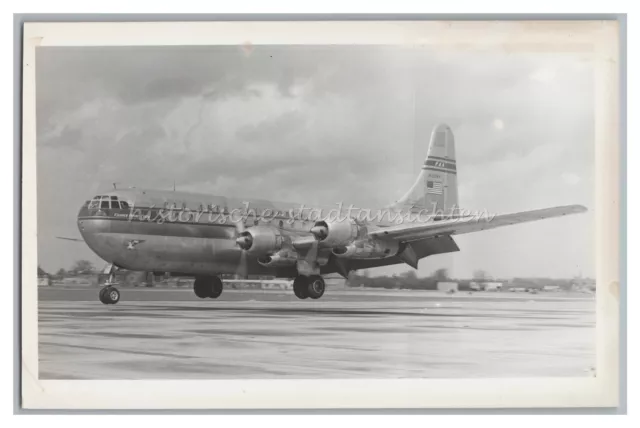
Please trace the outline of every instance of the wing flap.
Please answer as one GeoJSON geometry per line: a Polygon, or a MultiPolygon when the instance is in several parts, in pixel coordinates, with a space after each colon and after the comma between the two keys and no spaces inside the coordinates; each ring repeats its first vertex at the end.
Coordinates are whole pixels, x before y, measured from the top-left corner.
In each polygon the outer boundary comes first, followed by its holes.
{"type": "Polygon", "coordinates": [[[422,239],[443,234],[453,235],[469,233],[522,223],[586,212],[586,207],[579,205],[569,205],[509,214],[490,216],[476,216],[423,223],[402,224],[370,231],[368,235],[374,238],[400,240],[404,242],[422,239]]]}

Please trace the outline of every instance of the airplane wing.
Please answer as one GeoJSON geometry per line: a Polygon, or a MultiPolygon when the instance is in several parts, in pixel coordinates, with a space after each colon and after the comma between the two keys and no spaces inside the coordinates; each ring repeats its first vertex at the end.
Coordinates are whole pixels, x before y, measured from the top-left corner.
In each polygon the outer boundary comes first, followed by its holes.
{"type": "Polygon", "coordinates": [[[402,224],[370,231],[368,235],[374,238],[396,240],[407,242],[442,235],[454,235],[474,232],[527,222],[579,213],[587,211],[586,207],[579,205],[570,205],[523,212],[492,216],[475,216],[421,223],[402,224]]]}
{"type": "Polygon", "coordinates": [[[83,239],[72,238],[68,237],[64,237],[56,236],[57,239],[73,241],[80,242],[84,242],[83,239]]]}

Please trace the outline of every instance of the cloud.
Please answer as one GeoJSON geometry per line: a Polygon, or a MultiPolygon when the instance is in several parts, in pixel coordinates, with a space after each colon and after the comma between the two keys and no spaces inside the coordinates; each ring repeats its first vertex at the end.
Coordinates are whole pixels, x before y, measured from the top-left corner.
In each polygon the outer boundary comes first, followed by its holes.
{"type": "Polygon", "coordinates": [[[581,179],[579,175],[565,172],[561,176],[564,183],[570,186],[574,186],[580,183],[581,179]]]}
{"type": "MultiPolygon", "coordinates": [[[[39,206],[55,205],[39,221],[39,234],[74,234],[76,208],[99,189],[110,188],[112,182],[145,187],[172,189],[174,179],[178,189],[315,204],[353,203],[362,206],[380,207],[398,198],[411,185],[423,161],[432,127],[445,120],[452,128],[456,137],[461,203],[464,207],[506,211],[573,202],[576,196],[590,203],[593,168],[593,111],[592,75],[581,61],[550,56],[495,53],[436,53],[425,48],[306,46],[253,46],[248,50],[237,47],[39,48],[37,54],[38,180],[39,206]],[[555,71],[545,85],[532,84],[540,80],[548,69],[555,71]],[[556,186],[558,177],[569,186],[556,186]]],[[[517,261],[494,268],[494,274],[543,270],[552,255],[564,260],[570,256],[541,248],[526,263],[517,261]]],[[[55,242],[43,241],[40,255],[45,265],[66,266],[72,263],[55,242]]],[[[505,243],[477,238],[501,256],[505,243]]],[[[571,239],[579,231],[567,227],[564,238],[571,239]]],[[[467,264],[459,270],[478,268],[467,264]]]]}

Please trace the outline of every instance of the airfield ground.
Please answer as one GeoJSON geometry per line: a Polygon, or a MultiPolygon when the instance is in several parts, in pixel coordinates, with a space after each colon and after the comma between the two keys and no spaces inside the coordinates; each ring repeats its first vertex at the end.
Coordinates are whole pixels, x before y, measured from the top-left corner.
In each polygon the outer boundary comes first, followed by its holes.
{"type": "Polygon", "coordinates": [[[587,295],[484,293],[447,295],[441,292],[377,290],[328,290],[321,300],[297,300],[291,291],[225,290],[220,299],[198,299],[190,289],[121,288],[121,301],[115,305],[102,305],[97,298],[97,287],[39,287],[39,374],[41,379],[163,379],[298,378],[408,378],[572,376],[592,376],[595,363],[595,298],[587,295]]]}

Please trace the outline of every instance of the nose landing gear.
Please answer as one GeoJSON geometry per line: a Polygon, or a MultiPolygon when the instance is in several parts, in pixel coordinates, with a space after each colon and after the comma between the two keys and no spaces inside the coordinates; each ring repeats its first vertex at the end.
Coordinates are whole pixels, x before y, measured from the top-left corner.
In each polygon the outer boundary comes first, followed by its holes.
{"type": "Polygon", "coordinates": [[[120,293],[118,289],[114,286],[116,284],[115,279],[115,274],[117,269],[112,263],[108,269],[109,276],[103,287],[99,292],[99,300],[104,304],[116,304],[120,299],[120,293]]]}
{"type": "Polygon", "coordinates": [[[100,301],[104,304],[116,304],[120,299],[120,293],[116,287],[110,286],[106,286],[101,289],[99,293],[99,297],[100,301]]]}

